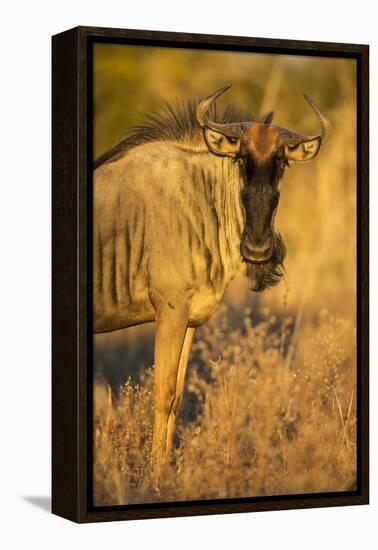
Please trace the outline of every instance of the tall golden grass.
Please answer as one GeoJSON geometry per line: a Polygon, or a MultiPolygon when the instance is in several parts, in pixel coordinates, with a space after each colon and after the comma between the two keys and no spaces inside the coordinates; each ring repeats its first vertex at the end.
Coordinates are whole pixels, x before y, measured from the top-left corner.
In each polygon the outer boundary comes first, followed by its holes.
{"type": "MultiPolygon", "coordinates": [[[[152,432],[153,365],[141,370],[139,382],[121,375],[109,385],[109,370],[124,372],[125,358],[147,329],[143,327],[129,331],[95,337],[95,367],[98,374],[94,383],[94,492],[97,505],[338,491],[354,489],[356,482],[356,345],[355,322],[356,274],[356,200],[355,113],[354,73],[348,61],[318,59],[301,68],[316,91],[311,95],[311,86],[303,89],[323,106],[320,95],[329,106],[327,112],[335,127],[334,137],[314,161],[291,167],[284,178],[276,223],[288,249],[285,283],[260,295],[249,292],[246,280],[236,280],[228,290],[220,311],[197,332],[187,376],[184,398],[177,424],[173,461],[166,468],[161,485],[157,490],[151,473],[150,455],[152,432]],[[323,66],[326,75],[333,74],[333,89],[320,81],[323,66]],[[318,81],[311,80],[311,70],[316,71],[318,81]],[[330,101],[332,93],[340,99],[330,101]]],[[[276,57],[265,71],[265,63],[258,65],[253,77],[265,87],[258,99],[264,109],[279,106],[280,123],[314,134],[314,116],[304,108],[296,118],[290,92],[294,68],[276,57]],[[286,106],[287,120],[282,120],[286,106]]],[[[208,84],[209,91],[217,87],[214,77],[208,84]]],[[[232,69],[235,78],[240,74],[240,70],[232,69]]]]}
{"type": "Polygon", "coordinates": [[[355,363],[350,341],[354,336],[351,324],[324,311],[312,322],[303,327],[293,327],[294,319],[287,317],[277,325],[277,319],[266,311],[266,319],[253,327],[248,309],[241,329],[229,331],[226,308],[204,328],[194,350],[197,360],[189,371],[182,414],[177,425],[177,441],[172,464],[166,467],[161,485],[156,492],[150,461],[152,433],[153,369],[147,370],[140,385],[124,384],[118,396],[113,398],[110,387],[98,382],[95,387],[95,503],[109,504],[218,498],[352,490],[355,486],[356,421],[355,406],[355,363]],[[297,330],[301,338],[295,338],[297,330]]]}

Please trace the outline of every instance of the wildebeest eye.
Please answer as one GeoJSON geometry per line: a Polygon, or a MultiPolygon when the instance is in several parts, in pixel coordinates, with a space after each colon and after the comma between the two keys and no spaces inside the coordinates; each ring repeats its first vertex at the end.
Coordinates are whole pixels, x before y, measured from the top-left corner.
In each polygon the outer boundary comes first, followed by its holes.
{"type": "Polygon", "coordinates": [[[247,155],[241,151],[235,155],[235,161],[239,163],[241,165],[245,165],[247,161],[247,155]]]}
{"type": "Polygon", "coordinates": [[[288,159],[285,157],[283,158],[278,159],[278,164],[280,168],[280,170],[284,171],[286,167],[290,167],[288,159]]]}
{"type": "Polygon", "coordinates": [[[283,153],[284,152],[280,152],[276,157],[276,161],[280,169],[283,171],[286,167],[287,166],[289,167],[288,159],[287,158],[283,153]]]}

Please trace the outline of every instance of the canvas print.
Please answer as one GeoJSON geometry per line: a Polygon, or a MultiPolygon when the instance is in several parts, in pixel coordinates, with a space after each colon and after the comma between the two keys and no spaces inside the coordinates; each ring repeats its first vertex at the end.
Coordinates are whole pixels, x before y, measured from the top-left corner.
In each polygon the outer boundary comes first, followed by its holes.
{"type": "Polygon", "coordinates": [[[94,506],[193,501],[263,496],[332,493],[356,490],[356,63],[355,59],[97,43],[94,48],[93,288],[93,484],[94,506]]]}

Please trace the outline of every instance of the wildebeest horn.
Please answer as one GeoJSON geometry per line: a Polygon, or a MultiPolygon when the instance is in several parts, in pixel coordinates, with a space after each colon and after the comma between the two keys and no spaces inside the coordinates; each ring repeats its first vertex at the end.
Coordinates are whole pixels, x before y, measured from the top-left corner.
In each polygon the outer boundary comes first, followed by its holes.
{"type": "Polygon", "coordinates": [[[201,127],[203,128],[207,127],[211,129],[233,137],[239,137],[243,130],[251,123],[237,123],[221,124],[210,120],[208,116],[208,112],[215,100],[222,94],[232,86],[229,85],[224,87],[223,87],[201,100],[197,107],[196,112],[197,120],[201,127]]]}
{"type": "Polygon", "coordinates": [[[326,143],[331,137],[333,132],[333,128],[331,123],[329,120],[321,110],[315,103],[314,101],[305,94],[304,93],[304,97],[309,104],[315,112],[318,117],[322,127],[322,132],[320,136],[322,144],[326,143]]]}
{"type": "Polygon", "coordinates": [[[279,131],[285,143],[291,145],[295,145],[301,142],[306,141],[312,140],[317,138],[321,140],[321,144],[325,144],[331,137],[333,132],[333,128],[331,123],[325,115],[315,103],[314,101],[309,98],[305,93],[304,96],[306,100],[315,112],[321,124],[322,130],[321,134],[310,136],[303,134],[291,131],[285,128],[279,127],[279,131]]]}

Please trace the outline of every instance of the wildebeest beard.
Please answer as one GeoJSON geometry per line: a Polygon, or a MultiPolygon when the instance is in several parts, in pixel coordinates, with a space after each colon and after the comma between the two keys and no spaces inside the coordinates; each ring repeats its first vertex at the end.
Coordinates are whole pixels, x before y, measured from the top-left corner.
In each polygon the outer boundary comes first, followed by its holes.
{"type": "Polygon", "coordinates": [[[260,292],[268,288],[276,285],[280,281],[284,274],[284,268],[283,263],[286,256],[286,248],[281,235],[277,232],[275,232],[273,238],[274,239],[273,252],[269,261],[265,263],[257,263],[247,262],[247,276],[252,283],[251,290],[256,292],[260,292]]]}

